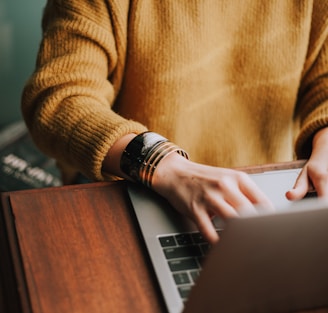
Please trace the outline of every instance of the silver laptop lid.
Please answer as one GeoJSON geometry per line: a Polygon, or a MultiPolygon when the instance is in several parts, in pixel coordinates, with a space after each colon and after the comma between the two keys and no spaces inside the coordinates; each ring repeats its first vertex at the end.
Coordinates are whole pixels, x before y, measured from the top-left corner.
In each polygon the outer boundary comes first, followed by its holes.
{"type": "Polygon", "coordinates": [[[311,200],[305,200],[292,206],[288,212],[281,212],[277,214],[228,220],[221,241],[212,249],[205,262],[203,270],[190,295],[186,307],[185,313],[218,312],[232,313],[277,312],[287,312],[324,307],[328,307],[328,203],[316,199],[311,200]]]}

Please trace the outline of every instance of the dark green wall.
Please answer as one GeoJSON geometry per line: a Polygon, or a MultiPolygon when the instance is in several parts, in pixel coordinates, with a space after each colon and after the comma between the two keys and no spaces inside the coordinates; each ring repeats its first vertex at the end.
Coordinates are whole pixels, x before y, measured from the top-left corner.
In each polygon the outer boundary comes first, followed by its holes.
{"type": "Polygon", "coordinates": [[[12,122],[22,119],[20,109],[20,101],[22,89],[25,82],[33,70],[35,62],[37,50],[40,42],[41,34],[41,19],[43,8],[47,0],[0,0],[0,103],[1,107],[0,122],[0,128],[12,122]]]}

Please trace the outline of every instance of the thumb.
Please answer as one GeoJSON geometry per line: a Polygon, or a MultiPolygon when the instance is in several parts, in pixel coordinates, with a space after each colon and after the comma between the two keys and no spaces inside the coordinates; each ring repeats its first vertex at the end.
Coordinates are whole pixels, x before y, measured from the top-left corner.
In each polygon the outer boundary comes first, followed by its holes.
{"type": "Polygon", "coordinates": [[[293,188],[286,192],[286,196],[288,200],[299,200],[305,197],[309,189],[309,182],[306,168],[303,168],[297,179],[293,188]]]}

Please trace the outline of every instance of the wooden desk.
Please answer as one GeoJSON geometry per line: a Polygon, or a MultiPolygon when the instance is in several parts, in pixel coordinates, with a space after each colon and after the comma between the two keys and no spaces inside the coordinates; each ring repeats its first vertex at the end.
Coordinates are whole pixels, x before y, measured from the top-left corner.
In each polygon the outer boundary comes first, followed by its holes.
{"type": "Polygon", "coordinates": [[[6,284],[10,286],[9,294],[8,312],[37,313],[60,313],[136,312],[161,312],[164,306],[157,289],[149,286],[157,286],[149,268],[151,268],[142,245],[134,220],[129,211],[129,204],[123,182],[113,183],[84,185],[59,188],[8,193],[3,195],[3,206],[12,260],[5,260],[7,268],[10,262],[13,266],[14,273],[7,273],[6,284]],[[14,292],[17,283],[18,293],[14,292]]]}
{"type": "MultiPolygon", "coordinates": [[[[101,183],[35,190],[4,193],[2,197],[2,216],[0,228],[1,234],[0,240],[1,256],[0,261],[2,282],[5,289],[5,296],[1,299],[4,307],[0,312],[45,313],[74,313],[141,312],[145,313],[165,312],[165,306],[162,299],[134,217],[131,212],[124,181],[113,183],[101,183]]],[[[252,172],[261,170],[261,168],[251,168],[252,172]]],[[[315,312],[328,312],[327,310],[315,312]]]]}

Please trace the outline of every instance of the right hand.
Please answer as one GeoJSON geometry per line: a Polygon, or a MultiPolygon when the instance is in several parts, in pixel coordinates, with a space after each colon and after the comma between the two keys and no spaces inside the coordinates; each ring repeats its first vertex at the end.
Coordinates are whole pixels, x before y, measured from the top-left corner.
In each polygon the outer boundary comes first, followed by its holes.
{"type": "Polygon", "coordinates": [[[152,182],[152,189],[164,197],[179,211],[193,220],[204,237],[211,243],[217,242],[219,238],[212,222],[212,218],[217,215],[223,218],[236,217],[242,214],[257,214],[256,206],[267,209],[273,210],[273,206],[271,202],[250,177],[246,173],[232,169],[222,168],[204,165],[189,161],[176,153],[172,153],[163,159],[159,164],[154,174],[152,182]]]}

